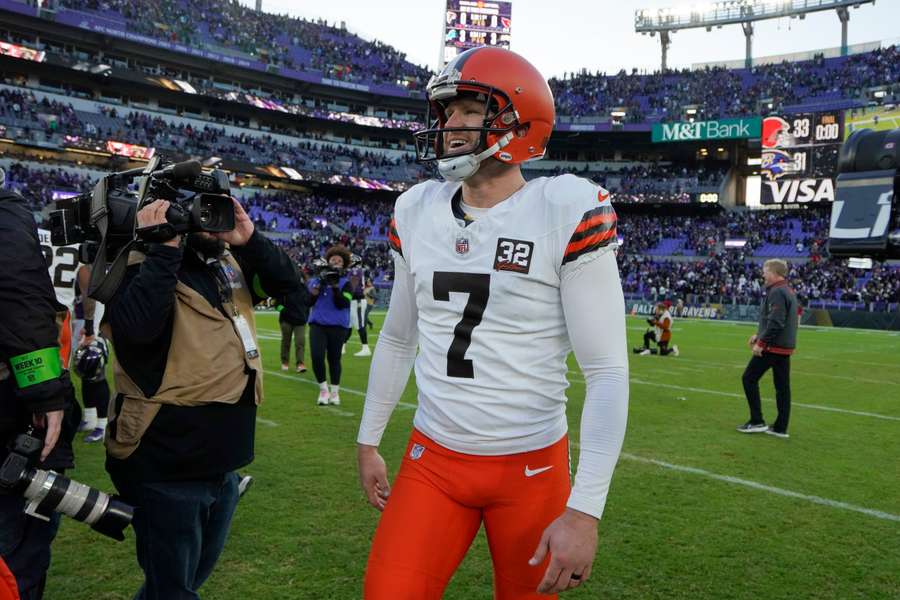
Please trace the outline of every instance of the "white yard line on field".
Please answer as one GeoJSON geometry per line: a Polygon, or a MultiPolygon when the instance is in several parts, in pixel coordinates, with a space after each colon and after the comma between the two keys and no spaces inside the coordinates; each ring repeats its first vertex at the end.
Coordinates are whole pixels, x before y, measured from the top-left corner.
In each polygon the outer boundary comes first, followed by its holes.
{"type": "MultiPolygon", "coordinates": [[[[299,376],[286,374],[267,369],[264,371],[266,375],[279,377],[296,381],[300,383],[304,383],[318,387],[319,384],[309,379],[299,376]]],[[[342,385],[340,388],[340,393],[345,394],[343,393],[364,397],[366,396],[366,392],[345,387],[342,385]]],[[[398,406],[402,409],[407,410],[416,409],[418,405],[399,401],[398,406]]],[[[354,416],[354,413],[344,413],[333,408],[333,411],[344,416],[354,416]]]]}
{"type": "MultiPolygon", "coordinates": [[[[625,452],[620,453],[620,459],[649,464],[675,471],[697,475],[724,482],[801,500],[821,505],[859,513],[884,520],[900,522],[900,515],[863,507],[845,502],[798,492],[732,476],[718,474],[704,469],[676,464],[625,452]]],[[[577,448],[581,447],[578,442],[572,441],[571,446],[577,448]]]]}
{"type": "MultiPolygon", "coordinates": [[[[850,333],[860,335],[876,335],[897,336],[897,332],[893,330],[885,330],[841,327],[799,324],[800,329],[826,333],[850,333]]],[[[749,327],[756,328],[758,324],[754,321],[742,321],[718,319],[703,319],[682,317],[676,320],[683,324],[703,324],[707,325],[726,324],[736,326],[749,327]]],[[[646,319],[648,316],[634,315],[627,314],[627,317],[633,319],[646,319]]]]}
{"type": "MultiPolygon", "coordinates": [[[[686,386],[681,386],[677,385],[646,381],[631,377],[630,382],[635,384],[666,388],[687,391],[737,398],[745,398],[744,394],[686,386]]],[[[900,417],[869,412],[852,410],[833,407],[822,405],[802,403],[792,401],[792,406],[807,408],[812,409],[874,418],[893,421],[900,421],[900,417]]],[[[569,377],[569,381],[585,384],[584,380],[569,377]]],[[[580,372],[569,370],[570,374],[580,375],[580,372]]],[[[770,402],[774,402],[773,398],[761,398],[770,402]]]]}
{"type": "MultiPolygon", "coordinates": [[[[672,364],[677,361],[671,359],[667,359],[667,363],[665,366],[666,370],[689,371],[693,373],[704,373],[708,371],[708,369],[693,367],[688,366],[680,364],[672,364]]],[[[679,359],[677,362],[679,363],[684,362],[679,359]]]]}
{"type": "MultiPolygon", "coordinates": [[[[801,353],[802,354],[792,355],[792,360],[812,360],[816,361],[829,360],[833,360],[845,363],[850,363],[871,366],[897,367],[897,364],[866,361],[858,361],[844,358],[838,355],[833,355],[829,356],[801,353]]],[[[750,351],[742,348],[737,348],[713,346],[703,346],[704,349],[729,352],[734,352],[746,354],[750,351]]]]}
{"type": "MultiPolygon", "coordinates": [[[[265,339],[268,340],[281,341],[281,334],[277,331],[261,329],[257,329],[257,338],[265,339]]],[[[358,335],[354,331],[354,334],[348,342],[349,343],[361,344],[358,335]]],[[[380,334],[369,333],[367,338],[378,338],[380,334]]]]}
{"type": "MultiPolygon", "coordinates": [[[[873,379],[869,378],[828,374],[827,373],[802,371],[791,368],[791,375],[800,375],[850,381],[856,383],[860,382],[876,384],[893,385],[900,385],[900,382],[880,379],[873,379]]],[[[720,366],[743,369],[746,368],[746,364],[730,363],[720,362],[713,360],[690,359],[680,356],[676,358],[665,359],[672,362],[666,365],[667,369],[676,366],[672,363],[688,362],[698,364],[706,364],[713,367],[720,366]]],[[[746,351],[749,360],[749,350],[746,351]]]]}
{"type": "MultiPolygon", "coordinates": [[[[844,502],[818,496],[805,494],[753,481],[726,475],[722,475],[698,468],[674,464],[659,460],[622,452],[620,458],[636,462],[650,464],[667,469],[701,476],[724,482],[801,500],[829,507],[855,512],[879,519],[900,522],[900,516],[882,511],[867,508],[844,502]]],[[[297,376],[284,374],[266,369],[267,374],[316,386],[316,382],[297,376]]],[[[341,387],[341,391],[350,394],[365,397],[365,391],[341,387]]],[[[353,414],[338,410],[333,407],[326,407],[339,416],[353,416],[353,414]]],[[[408,409],[416,409],[416,404],[400,402],[400,407],[408,409]]],[[[579,447],[578,442],[572,441],[572,447],[579,447]]]]}
{"type": "Polygon", "coordinates": [[[652,458],[648,458],[628,453],[622,453],[619,457],[632,461],[650,464],[675,471],[697,475],[724,482],[801,500],[825,506],[859,513],[884,520],[900,522],[900,515],[889,513],[819,496],[805,494],[753,481],[731,476],[718,474],[713,472],[698,468],[674,464],[652,458]]]}

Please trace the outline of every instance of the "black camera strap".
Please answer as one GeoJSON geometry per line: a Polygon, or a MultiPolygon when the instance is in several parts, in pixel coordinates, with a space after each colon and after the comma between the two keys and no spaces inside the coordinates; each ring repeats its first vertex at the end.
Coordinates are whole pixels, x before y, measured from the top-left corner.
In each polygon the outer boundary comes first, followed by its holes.
{"type": "MultiPolygon", "coordinates": [[[[108,303],[112,298],[126,275],[130,251],[138,241],[137,235],[133,235],[131,240],[125,244],[111,264],[106,261],[107,236],[109,228],[109,215],[106,200],[109,184],[108,179],[104,178],[95,186],[92,197],[90,222],[100,231],[101,239],[96,258],[92,266],[91,276],[87,295],[104,304],[108,303]]],[[[142,172],[149,174],[159,164],[159,157],[154,157],[142,172]]],[[[144,198],[146,194],[147,184],[146,178],[141,185],[139,197],[144,198]]],[[[139,209],[144,202],[139,202],[137,208],[139,209]]],[[[136,227],[136,215],[132,227],[136,227]]]]}
{"type": "Polygon", "coordinates": [[[129,241],[120,251],[110,266],[105,263],[106,240],[104,238],[98,251],[98,257],[92,268],[91,277],[88,296],[104,304],[108,303],[114,295],[125,276],[128,265],[128,257],[131,250],[135,245],[136,240],[129,241]]]}
{"type": "Polygon", "coordinates": [[[107,233],[108,229],[108,216],[104,214],[97,219],[95,224],[101,235],[101,239],[96,258],[92,266],[89,288],[87,292],[88,296],[104,304],[108,303],[114,295],[125,276],[128,264],[128,257],[137,240],[133,239],[126,243],[111,264],[106,262],[107,233]]]}

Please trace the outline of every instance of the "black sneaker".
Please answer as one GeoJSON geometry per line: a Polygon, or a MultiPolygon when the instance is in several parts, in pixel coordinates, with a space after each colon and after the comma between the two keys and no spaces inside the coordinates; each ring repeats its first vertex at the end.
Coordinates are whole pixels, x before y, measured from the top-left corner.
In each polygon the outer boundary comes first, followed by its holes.
{"type": "Polygon", "coordinates": [[[786,439],[790,437],[788,433],[775,430],[773,427],[768,427],[765,431],[765,433],[771,435],[784,439],[786,439]]]}
{"type": "Polygon", "coordinates": [[[757,433],[768,432],[768,427],[764,422],[758,423],[754,423],[751,421],[749,421],[744,424],[736,428],[737,431],[743,433],[757,433]]]}

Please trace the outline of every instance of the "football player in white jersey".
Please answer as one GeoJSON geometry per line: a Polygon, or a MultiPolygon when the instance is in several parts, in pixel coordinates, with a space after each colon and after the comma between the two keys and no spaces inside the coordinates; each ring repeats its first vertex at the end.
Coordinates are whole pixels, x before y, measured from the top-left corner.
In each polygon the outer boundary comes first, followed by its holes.
{"type": "MultiPolygon", "coordinates": [[[[61,328],[60,341],[63,365],[68,368],[75,366],[73,362],[78,350],[93,343],[95,339],[95,323],[99,324],[103,315],[104,305],[86,296],[90,277],[90,265],[79,264],[79,249],[77,245],[52,246],[50,231],[39,228],[39,236],[58,302],[67,309],[67,315],[61,328]]],[[[83,440],[89,443],[102,442],[105,432],[110,391],[104,374],[100,373],[94,380],[81,379],[82,399],[84,406],[83,416],[78,428],[78,432],[87,432],[83,440]]]]}
{"type": "Polygon", "coordinates": [[[436,119],[432,128],[416,134],[420,160],[435,160],[445,181],[427,181],[399,196],[388,236],[396,267],[390,307],[374,354],[358,441],[359,479],[371,505],[383,511],[371,549],[364,586],[366,600],[438,599],[483,522],[486,530],[494,567],[495,599],[543,598],[580,585],[589,577],[597,546],[597,529],[625,432],[628,401],[628,371],[624,301],[615,258],[616,218],[606,191],[590,182],[570,175],[524,181],[519,164],[544,155],[555,117],[552,95],[542,75],[522,57],[499,48],[485,47],[465,51],[449,63],[427,86],[429,106],[436,119]],[[377,446],[404,389],[414,362],[418,392],[414,429],[393,488],[377,446]],[[573,349],[587,386],[580,421],[580,457],[573,487],[570,478],[566,412],[567,356],[573,349]]]}
{"type": "MultiPolygon", "coordinates": [[[[76,272],[75,293],[72,326],[72,336],[75,348],[75,357],[79,355],[78,350],[93,345],[102,353],[108,353],[108,342],[95,331],[99,328],[105,308],[103,304],[88,296],[92,267],[88,264],[81,264],[76,272]]],[[[82,401],[84,405],[83,418],[77,430],[81,432],[87,432],[83,440],[89,444],[103,441],[108,421],[108,408],[110,397],[109,385],[105,375],[105,368],[101,367],[95,375],[87,378],[79,369],[77,362],[72,367],[81,377],[82,401]]]]}
{"type": "Polygon", "coordinates": [[[76,297],[75,290],[76,273],[79,263],[78,245],[58,246],[52,246],[50,230],[38,229],[39,240],[58,302],[66,309],[65,317],[60,328],[60,342],[61,360],[63,367],[68,369],[77,343],[77,338],[73,338],[72,321],[72,312],[76,297]]]}

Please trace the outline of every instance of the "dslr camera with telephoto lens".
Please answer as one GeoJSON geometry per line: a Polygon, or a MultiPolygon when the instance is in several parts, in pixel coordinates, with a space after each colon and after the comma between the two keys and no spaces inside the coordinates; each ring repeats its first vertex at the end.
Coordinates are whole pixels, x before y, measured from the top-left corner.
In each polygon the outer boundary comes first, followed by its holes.
{"type": "Polygon", "coordinates": [[[108,494],[54,472],[35,468],[43,446],[43,441],[33,435],[33,429],[29,428],[25,433],[18,435],[12,443],[8,455],[0,467],[0,492],[22,495],[28,502],[25,508],[27,514],[46,521],[53,512],[58,512],[89,525],[96,531],[119,541],[124,540],[124,530],[131,522],[133,515],[133,507],[108,494]]]}

